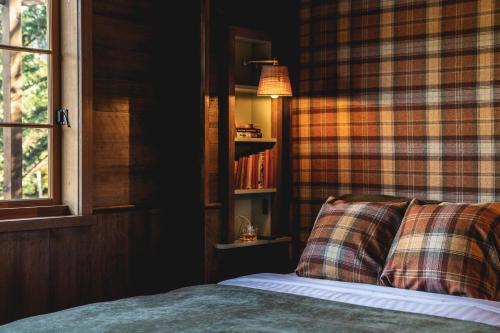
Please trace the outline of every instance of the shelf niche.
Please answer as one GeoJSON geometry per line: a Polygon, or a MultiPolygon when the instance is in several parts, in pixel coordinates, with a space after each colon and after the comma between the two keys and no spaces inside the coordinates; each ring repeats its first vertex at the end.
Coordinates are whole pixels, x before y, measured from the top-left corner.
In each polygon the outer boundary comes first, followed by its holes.
{"type": "MultiPolygon", "coordinates": [[[[256,96],[257,88],[253,90],[246,89],[238,89],[236,86],[235,91],[235,126],[248,124],[252,124],[256,127],[260,128],[262,133],[262,139],[272,139],[271,124],[272,124],[271,113],[271,106],[272,100],[266,96],[256,96]]],[[[245,139],[247,138],[237,138],[235,139],[245,139]]]]}
{"type": "MultiPolygon", "coordinates": [[[[230,43],[229,96],[227,124],[228,156],[227,163],[228,177],[227,226],[225,242],[230,243],[237,241],[240,235],[240,227],[242,220],[239,216],[244,216],[259,228],[258,236],[268,238],[280,237],[281,223],[280,209],[281,203],[281,166],[282,104],[281,100],[274,100],[267,96],[257,96],[257,86],[261,71],[261,66],[249,65],[243,67],[243,60],[257,60],[272,59],[272,45],[270,36],[264,33],[233,26],[230,30],[230,43]],[[236,177],[235,172],[235,162],[244,157],[261,153],[267,150],[271,151],[264,163],[265,180],[264,186],[272,186],[272,188],[242,188],[240,174],[236,177]],[[255,128],[259,128],[262,135],[260,138],[244,137],[238,137],[236,127],[243,127],[251,128],[250,123],[255,128]],[[241,183],[236,185],[236,178],[241,183]]],[[[251,184],[255,187],[255,169],[248,171],[239,171],[245,174],[250,173],[252,180],[251,184]]]]}

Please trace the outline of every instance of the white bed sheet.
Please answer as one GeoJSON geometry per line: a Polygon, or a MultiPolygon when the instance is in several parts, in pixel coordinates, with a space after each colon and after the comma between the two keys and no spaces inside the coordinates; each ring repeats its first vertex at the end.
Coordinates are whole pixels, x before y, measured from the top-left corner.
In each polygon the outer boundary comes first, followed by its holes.
{"type": "Polygon", "coordinates": [[[500,302],[475,299],[471,298],[432,293],[394,288],[365,284],[326,280],[299,277],[294,274],[281,274],[264,273],[239,277],[223,281],[218,284],[246,287],[305,296],[322,299],[371,307],[416,313],[477,322],[500,327],[500,302]]]}

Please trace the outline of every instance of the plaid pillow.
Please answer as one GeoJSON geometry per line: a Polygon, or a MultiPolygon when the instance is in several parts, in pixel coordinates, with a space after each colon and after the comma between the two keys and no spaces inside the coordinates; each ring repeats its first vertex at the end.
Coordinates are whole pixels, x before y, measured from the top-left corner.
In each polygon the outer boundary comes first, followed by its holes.
{"type": "Polygon", "coordinates": [[[298,276],[376,284],[383,267],[391,243],[398,229],[408,202],[359,202],[351,203],[339,200],[329,199],[321,208],[296,270],[298,276]]]}
{"type": "Polygon", "coordinates": [[[421,205],[413,202],[408,209],[391,248],[383,271],[381,275],[381,283],[386,286],[494,300],[500,299],[499,286],[500,265],[499,258],[500,236],[500,204],[488,204],[480,205],[443,203],[436,205],[421,205]]]}

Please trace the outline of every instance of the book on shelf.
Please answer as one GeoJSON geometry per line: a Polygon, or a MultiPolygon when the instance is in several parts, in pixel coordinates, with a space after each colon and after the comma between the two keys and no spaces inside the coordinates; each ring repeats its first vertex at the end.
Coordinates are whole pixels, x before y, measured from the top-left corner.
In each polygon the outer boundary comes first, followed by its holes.
{"type": "Polygon", "coordinates": [[[239,138],[262,138],[262,134],[261,129],[257,127],[252,124],[238,124],[240,125],[236,125],[236,137],[239,138]]]}
{"type": "Polygon", "coordinates": [[[262,138],[262,133],[244,132],[236,132],[236,137],[239,138],[262,138]]]}
{"type": "Polygon", "coordinates": [[[256,128],[238,128],[237,126],[236,130],[237,132],[248,133],[260,133],[261,131],[260,129],[256,128]]]}
{"type": "Polygon", "coordinates": [[[274,175],[273,162],[274,162],[272,150],[268,150],[247,156],[242,157],[236,161],[234,161],[234,187],[237,189],[261,189],[274,187],[274,175]]]}

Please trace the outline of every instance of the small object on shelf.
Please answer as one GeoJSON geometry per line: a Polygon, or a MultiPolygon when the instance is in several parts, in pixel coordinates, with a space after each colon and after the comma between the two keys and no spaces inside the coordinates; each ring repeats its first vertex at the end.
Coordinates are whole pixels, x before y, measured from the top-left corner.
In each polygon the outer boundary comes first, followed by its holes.
{"type": "Polygon", "coordinates": [[[239,240],[245,242],[249,242],[258,240],[257,239],[258,227],[254,225],[251,224],[250,220],[246,217],[242,215],[237,216],[244,221],[240,224],[240,236],[239,240]]]}
{"type": "Polygon", "coordinates": [[[261,129],[257,127],[253,124],[240,124],[236,126],[236,137],[239,138],[261,138],[262,134],[261,129]]]}
{"type": "Polygon", "coordinates": [[[245,132],[241,132],[237,131],[236,136],[238,138],[262,138],[262,133],[245,132]]]}

